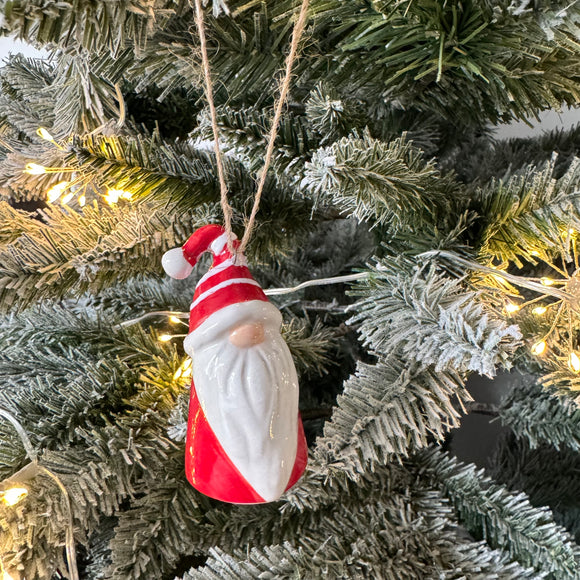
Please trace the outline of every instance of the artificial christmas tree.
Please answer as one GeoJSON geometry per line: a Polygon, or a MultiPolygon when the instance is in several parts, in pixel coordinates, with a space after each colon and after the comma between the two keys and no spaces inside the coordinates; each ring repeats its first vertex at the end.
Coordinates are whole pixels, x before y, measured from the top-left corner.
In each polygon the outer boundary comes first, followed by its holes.
{"type": "Polygon", "coordinates": [[[208,106],[194,5],[170,0],[2,2],[4,34],[19,37],[48,51],[43,61],[11,56],[0,71],[0,347],[0,571],[6,578],[110,580],[228,578],[559,579],[578,578],[578,486],[580,350],[579,285],[580,180],[578,128],[526,140],[495,141],[490,126],[578,102],[580,91],[580,5],[560,1],[311,0],[268,172],[263,169],[284,64],[301,5],[291,1],[214,2],[205,13],[209,70],[233,229],[241,239],[261,177],[263,182],[260,206],[245,252],[253,276],[283,315],[282,333],[292,355],[300,384],[299,407],[309,448],[308,466],[299,482],[274,503],[236,506],[204,496],[187,483],[184,458],[192,364],[181,344],[194,288],[209,265],[209,256],[184,280],[169,280],[160,267],[164,252],[184,245],[194,229],[224,222],[213,122],[208,106]],[[462,416],[478,410],[466,385],[470,376],[507,372],[513,377],[499,404],[485,408],[507,428],[484,465],[463,464],[451,454],[462,416]]]}

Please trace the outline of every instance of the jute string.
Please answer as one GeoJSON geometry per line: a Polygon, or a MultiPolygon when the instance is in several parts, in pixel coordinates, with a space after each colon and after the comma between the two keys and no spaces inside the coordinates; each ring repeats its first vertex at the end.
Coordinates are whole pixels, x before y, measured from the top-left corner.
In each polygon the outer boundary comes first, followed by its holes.
{"type": "MultiPolygon", "coordinates": [[[[298,46],[306,24],[309,0],[303,0],[299,15],[293,29],[290,50],[286,60],[285,74],[280,87],[280,93],[274,108],[275,113],[270,130],[264,165],[259,175],[259,179],[252,209],[238,251],[243,253],[252,235],[269,167],[271,163],[283,109],[290,88],[292,68],[298,57],[298,46]]],[[[202,0],[194,0],[196,16],[196,24],[200,40],[200,45],[204,75],[205,89],[210,111],[216,159],[220,189],[220,201],[224,216],[224,226],[227,234],[228,248],[233,255],[235,251],[232,242],[232,221],[233,211],[227,196],[228,192],[223,164],[223,158],[219,144],[219,132],[216,109],[213,97],[213,88],[207,48],[202,0]]]]}
{"type": "Polygon", "coordinates": [[[228,248],[233,255],[232,238],[232,224],[231,226],[233,211],[227,199],[228,191],[225,176],[222,153],[219,144],[219,135],[216,110],[213,95],[213,85],[211,77],[205,32],[204,15],[201,0],[194,0],[195,4],[196,17],[195,19],[199,37],[202,56],[202,62],[204,75],[206,96],[209,105],[214,139],[214,148],[220,188],[220,200],[224,218],[224,225],[226,230],[228,248]]]}

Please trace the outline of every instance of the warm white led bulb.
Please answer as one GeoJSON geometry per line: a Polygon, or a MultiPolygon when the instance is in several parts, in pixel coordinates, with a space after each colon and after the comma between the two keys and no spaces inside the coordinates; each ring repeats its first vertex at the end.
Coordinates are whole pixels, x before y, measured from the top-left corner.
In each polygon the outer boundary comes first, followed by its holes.
{"type": "Polygon", "coordinates": [[[47,129],[43,127],[39,127],[37,130],[37,133],[41,138],[50,142],[54,142],[54,138],[53,137],[47,129]]]}
{"type": "Polygon", "coordinates": [[[539,316],[540,316],[546,313],[547,309],[545,306],[538,306],[533,309],[532,310],[532,314],[539,316]]]}
{"type": "Polygon", "coordinates": [[[513,313],[517,312],[520,308],[517,304],[512,303],[508,303],[507,305],[506,303],[505,309],[507,313],[513,313]]]}
{"type": "Polygon", "coordinates": [[[53,203],[58,200],[63,193],[69,185],[69,181],[63,181],[56,184],[51,188],[47,192],[47,200],[49,203],[53,203]]]}
{"type": "Polygon", "coordinates": [[[543,354],[545,352],[546,348],[546,342],[542,340],[542,341],[537,342],[531,347],[531,351],[533,355],[539,356],[543,354]]]}
{"type": "Polygon", "coordinates": [[[185,378],[190,377],[192,374],[192,360],[189,358],[183,363],[182,367],[183,371],[182,373],[182,377],[185,378]]]}
{"type": "Polygon", "coordinates": [[[5,505],[12,506],[16,505],[19,502],[28,494],[28,490],[26,488],[18,487],[14,487],[0,492],[0,497],[2,501],[5,505]]]}
{"type": "Polygon", "coordinates": [[[47,173],[47,169],[43,166],[35,163],[28,163],[25,167],[24,172],[33,175],[39,175],[47,173]]]}
{"type": "Polygon", "coordinates": [[[174,380],[178,380],[181,378],[186,378],[191,376],[192,372],[192,360],[188,357],[177,370],[174,375],[174,380]]]}
{"type": "Polygon", "coordinates": [[[62,196],[61,203],[62,205],[66,205],[67,203],[71,201],[71,200],[74,196],[75,192],[70,192],[63,197],[62,196]]]}
{"type": "Polygon", "coordinates": [[[133,193],[120,189],[108,189],[105,199],[109,205],[113,204],[118,202],[121,198],[129,200],[132,198],[133,193]]]}
{"type": "Polygon", "coordinates": [[[159,336],[159,341],[163,342],[167,342],[171,340],[173,337],[173,336],[168,334],[164,334],[159,336]]]}
{"type": "Polygon", "coordinates": [[[568,363],[570,369],[575,373],[579,373],[580,371],[580,359],[577,354],[573,351],[572,351],[569,356],[568,363]]]}

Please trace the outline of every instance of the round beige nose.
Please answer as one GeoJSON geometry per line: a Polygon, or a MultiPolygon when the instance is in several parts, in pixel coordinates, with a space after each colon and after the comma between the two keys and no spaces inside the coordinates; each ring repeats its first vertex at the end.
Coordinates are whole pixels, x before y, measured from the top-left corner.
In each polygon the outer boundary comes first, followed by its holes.
{"type": "Polygon", "coordinates": [[[240,348],[247,348],[262,343],[264,340],[264,326],[260,323],[250,323],[241,325],[235,328],[230,332],[229,339],[232,344],[240,348]]]}

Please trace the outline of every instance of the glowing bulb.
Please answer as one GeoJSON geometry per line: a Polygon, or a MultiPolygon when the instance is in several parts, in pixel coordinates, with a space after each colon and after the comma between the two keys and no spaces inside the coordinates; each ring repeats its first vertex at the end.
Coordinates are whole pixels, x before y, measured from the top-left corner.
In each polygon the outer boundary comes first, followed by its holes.
{"type": "Polygon", "coordinates": [[[118,192],[117,190],[108,190],[107,194],[105,197],[106,202],[110,205],[118,202],[119,197],[118,192]]]}
{"type": "Polygon", "coordinates": [[[505,307],[506,312],[508,313],[512,313],[517,312],[520,308],[518,305],[510,302],[505,307]]]}
{"type": "Polygon", "coordinates": [[[192,361],[189,357],[184,363],[182,366],[183,368],[182,377],[187,378],[185,377],[190,377],[192,374],[192,361]]]}
{"type": "Polygon", "coordinates": [[[84,207],[86,203],[86,197],[84,194],[80,196],[79,195],[78,202],[80,206],[80,207],[84,207]]]}
{"type": "Polygon", "coordinates": [[[61,204],[64,205],[68,203],[73,197],[75,192],[73,191],[64,196],[61,200],[61,204]]]}
{"type": "Polygon", "coordinates": [[[192,375],[192,360],[188,357],[183,363],[177,370],[174,375],[174,380],[178,380],[181,378],[186,378],[192,375]]]}
{"type": "Polygon", "coordinates": [[[47,169],[43,166],[35,163],[28,163],[25,167],[24,172],[33,175],[39,175],[47,173],[47,169]]]}
{"type": "Polygon", "coordinates": [[[546,286],[551,286],[554,284],[554,280],[548,277],[542,277],[540,281],[541,283],[542,284],[546,286]]]}
{"type": "Polygon", "coordinates": [[[159,341],[163,342],[167,342],[171,340],[173,337],[173,336],[168,334],[164,334],[159,336],[159,341]]]}
{"type": "Polygon", "coordinates": [[[539,356],[543,354],[545,352],[546,348],[546,342],[542,340],[536,343],[531,347],[531,351],[533,355],[539,356]]]}
{"type": "Polygon", "coordinates": [[[539,256],[540,254],[540,252],[536,250],[532,250],[531,252],[530,250],[530,255],[535,256],[539,256]]]}
{"type": "Polygon", "coordinates": [[[124,190],[118,189],[108,189],[105,199],[109,205],[116,203],[122,198],[125,199],[131,199],[132,193],[124,190]]]}
{"type": "Polygon", "coordinates": [[[52,203],[59,199],[59,198],[69,185],[69,181],[63,181],[58,183],[51,188],[47,192],[47,201],[52,203]]]}
{"type": "Polygon", "coordinates": [[[575,352],[571,352],[569,356],[568,363],[570,369],[575,373],[579,373],[580,371],[580,359],[576,353],[575,352]]]}
{"type": "Polygon", "coordinates": [[[173,315],[168,319],[173,323],[181,323],[181,321],[177,316],[173,315]]]}
{"type": "Polygon", "coordinates": [[[547,310],[547,308],[543,306],[536,306],[532,311],[533,314],[536,315],[540,316],[544,314],[547,310]]]}
{"type": "Polygon", "coordinates": [[[15,487],[6,490],[0,493],[1,498],[3,503],[9,506],[13,506],[23,499],[28,494],[28,490],[25,488],[15,487]]]}
{"type": "Polygon", "coordinates": [[[50,142],[54,142],[54,138],[53,137],[49,132],[48,130],[43,127],[39,127],[37,130],[37,133],[41,138],[50,142]]]}

